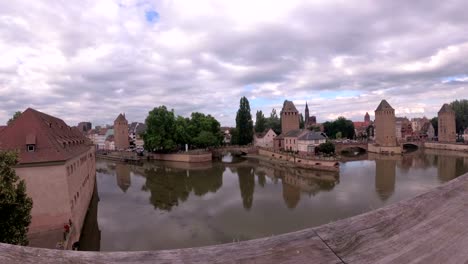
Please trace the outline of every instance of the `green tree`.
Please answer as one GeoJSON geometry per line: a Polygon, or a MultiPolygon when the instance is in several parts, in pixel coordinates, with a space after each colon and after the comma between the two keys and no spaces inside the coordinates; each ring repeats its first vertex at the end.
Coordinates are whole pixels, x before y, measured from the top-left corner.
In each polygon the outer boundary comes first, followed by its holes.
{"type": "Polygon", "coordinates": [[[206,131],[201,131],[198,136],[193,139],[193,145],[194,143],[197,147],[204,148],[214,146],[218,146],[220,143],[218,139],[212,132],[206,131]]]}
{"type": "Polygon", "coordinates": [[[256,132],[264,132],[267,128],[267,120],[264,115],[262,111],[261,110],[256,112],[255,133],[256,132]]]}
{"type": "Polygon", "coordinates": [[[433,117],[430,121],[433,127],[434,127],[435,135],[436,136],[438,136],[438,117],[433,117]]]}
{"type": "Polygon", "coordinates": [[[150,111],[148,116],[145,121],[147,129],[143,137],[145,150],[146,149],[150,151],[161,152],[168,152],[173,151],[176,147],[176,143],[174,139],[176,130],[174,110],[168,111],[166,106],[160,106],[150,111]]]}
{"type": "Polygon", "coordinates": [[[190,120],[189,118],[185,118],[181,116],[177,116],[176,120],[175,121],[175,130],[174,139],[176,143],[182,147],[184,147],[186,143],[187,144],[191,144],[191,137],[188,131],[190,120]]]}
{"type": "Polygon", "coordinates": [[[340,131],[336,133],[335,138],[337,139],[341,139],[342,137],[342,132],[340,131]]]}
{"type": "Polygon", "coordinates": [[[347,119],[343,117],[339,117],[339,118],[332,122],[328,121],[323,124],[324,126],[324,132],[328,135],[333,138],[336,138],[338,132],[342,132],[341,133],[342,138],[346,138],[350,139],[354,138],[355,131],[354,130],[354,125],[352,121],[347,119]]]}
{"type": "Polygon", "coordinates": [[[9,125],[21,115],[23,113],[20,111],[16,111],[13,116],[14,117],[10,118],[7,122],[7,125],[9,125]]]}
{"type": "Polygon", "coordinates": [[[277,114],[276,109],[273,108],[269,118],[267,118],[266,123],[266,129],[270,129],[271,128],[277,135],[281,134],[281,123],[280,119],[277,114]]]}
{"type": "Polygon", "coordinates": [[[239,145],[247,145],[253,141],[253,133],[254,131],[252,117],[250,111],[250,107],[249,102],[245,96],[240,99],[240,104],[239,109],[236,116],[236,128],[238,132],[238,140],[237,140],[239,145]]]}
{"type": "Polygon", "coordinates": [[[189,122],[188,132],[192,139],[191,143],[196,145],[199,147],[203,147],[216,146],[221,145],[223,137],[222,133],[220,129],[220,124],[215,118],[210,115],[206,115],[202,113],[195,112],[191,114],[191,118],[189,122]],[[201,138],[206,139],[209,132],[213,138],[211,145],[201,144],[204,146],[199,146],[197,145],[200,141],[195,142],[195,138],[199,138],[202,132],[208,132],[203,134],[201,138]]]}
{"type": "Polygon", "coordinates": [[[316,132],[320,132],[320,126],[314,125],[309,127],[308,126],[308,130],[310,130],[316,132]]]}
{"type": "Polygon", "coordinates": [[[332,142],[328,141],[325,143],[323,143],[316,147],[315,152],[316,150],[316,153],[333,154],[335,151],[335,146],[332,142]]]}
{"type": "Polygon", "coordinates": [[[31,217],[32,199],[27,196],[25,182],[17,176],[13,167],[17,164],[17,154],[15,153],[2,151],[0,154],[0,232],[0,242],[4,243],[20,245],[28,245],[27,235],[28,231],[28,227],[31,221],[31,217]]]}
{"type": "Polygon", "coordinates": [[[455,112],[456,122],[456,133],[463,133],[464,129],[468,128],[468,101],[467,99],[463,99],[461,100],[456,100],[450,103],[450,105],[454,111],[455,112]]]}

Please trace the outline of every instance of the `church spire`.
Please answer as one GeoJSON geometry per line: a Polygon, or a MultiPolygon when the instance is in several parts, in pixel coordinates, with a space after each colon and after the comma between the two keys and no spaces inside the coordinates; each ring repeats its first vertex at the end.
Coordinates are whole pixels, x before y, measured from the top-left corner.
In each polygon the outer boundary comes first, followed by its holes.
{"type": "Polygon", "coordinates": [[[309,120],[309,110],[308,105],[306,100],[305,113],[305,124],[308,124],[309,120]]]}

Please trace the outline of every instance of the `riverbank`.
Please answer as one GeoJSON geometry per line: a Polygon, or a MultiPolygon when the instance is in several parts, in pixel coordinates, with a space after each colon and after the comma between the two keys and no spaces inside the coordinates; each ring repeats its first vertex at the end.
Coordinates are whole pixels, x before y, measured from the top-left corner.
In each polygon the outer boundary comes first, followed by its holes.
{"type": "Polygon", "coordinates": [[[450,143],[430,142],[424,142],[424,148],[430,149],[447,150],[455,151],[468,152],[468,144],[462,144],[450,143]]]}

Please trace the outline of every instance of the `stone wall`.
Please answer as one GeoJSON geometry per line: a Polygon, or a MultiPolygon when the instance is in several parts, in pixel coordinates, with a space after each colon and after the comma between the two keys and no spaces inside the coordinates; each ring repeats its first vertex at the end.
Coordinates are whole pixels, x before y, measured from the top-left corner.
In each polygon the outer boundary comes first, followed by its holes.
{"type": "Polygon", "coordinates": [[[368,152],[372,153],[389,154],[402,154],[402,147],[400,146],[390,147],[386,147],[373,144],[368,144],[368,152]]]}
{"type": "Polygon", "coordinates": [[[468,144],[458,144],[442,143],[428,142],[424,142],[424,147],[430,149],[450,150],[457,151],[463,151],[468,152],[468,144]]]}
{"type": "Polygon", "coordinates": [[[153,154],[149,154],[150,159],[167,161],[188,162],[203,162],[212,161],[212,153],[194,154],[179,153],[175,154],[159,154],[151,153],[153,154]]]}
{"type": "Polygon", "coordinates": [[[259,149],[259,155],[272,159],[280,161],[285,161],[294,166],[302,168],[308,168],[322,170],[331,171],[335,171],[339,170],[339,164],[337,160],[331,159],[320,159],[304,158],[290,154],[286,153],[275,152],[263,149],[259,149]]]}

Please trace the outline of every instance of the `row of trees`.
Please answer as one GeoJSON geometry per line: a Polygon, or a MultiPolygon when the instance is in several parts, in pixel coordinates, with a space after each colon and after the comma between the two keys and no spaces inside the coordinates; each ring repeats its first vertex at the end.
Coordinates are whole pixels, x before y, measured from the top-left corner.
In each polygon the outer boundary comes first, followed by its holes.
{"type": "Polygon", "coordinates": [[[190,118],[185,118],[181,116],[176,116],[173,109],[169,111],[165,106],[160,106],[150,111],[145,121],[147,129],[143,136],[145,149],[157,152],[167,153],[184,148],[186,143],[195,148],[203,148],[215,146],[219,146],[222,142],[223,137],[220,128],[220,123],[212,116],[196,112],[192,113],[190,118]]]}
{"type": "Polygon", "coordinates": [[[324,132],[331,138],[336,139],[344,138],[353,139],[355,135],[355,130],[354,125],[352,121],[347,119],[344,117],[339,117],[334,121],[328,121],[323,124],[324,128],[324,132]]]}

